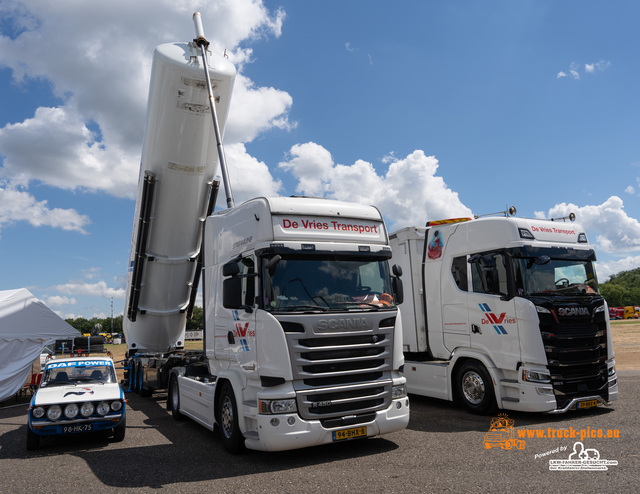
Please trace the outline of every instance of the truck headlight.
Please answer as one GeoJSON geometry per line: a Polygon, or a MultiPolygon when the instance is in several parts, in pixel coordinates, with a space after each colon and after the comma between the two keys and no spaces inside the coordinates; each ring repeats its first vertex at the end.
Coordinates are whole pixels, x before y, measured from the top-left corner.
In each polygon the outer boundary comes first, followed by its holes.
{"type": "Polygon", "coordinates": [[[67,405],[64,410],[64,414],[66,418],[71,419],[75,418],[78,415],[79,411],[78,405],[74,403],[67,405]]]}
{"type": "Polygon", "coordinates": [[[259,409],[261,414],[275,414],[292,413],[297,412],[297,407],[295,399],[284,399],[280,400],[260,400],[259,405],[259,409]]]}
{"type": "Polygon", "coordinates": [[[402,398],[407,396],[407,393],[406,384],[400,384],[402,385],[397,385],[392,387],[392,399],[402,398]]]}
{"type": "Polygon", "coordinates": [[[58,405],[53,405],[48,408],[48,409],[46,414],[48,419],[53,421],[57,421],[61,416],[62,414],[62,410],[60,406],[58,405]]]}
{"type": "Polygon", "coordinates": [[[545,372],[533,371],[523,369],[522,374],[522,380],[526,382],[543,383],[551,383],[551,375],[545,372]]]}

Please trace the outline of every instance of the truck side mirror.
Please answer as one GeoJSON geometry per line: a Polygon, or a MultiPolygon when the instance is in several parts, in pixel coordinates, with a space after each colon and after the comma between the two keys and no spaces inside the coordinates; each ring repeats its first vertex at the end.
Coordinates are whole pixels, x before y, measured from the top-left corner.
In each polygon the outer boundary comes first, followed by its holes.
{"type": "Polygon", "coordinates": [[[394,293],[396,304],[402,304],[404,299],[403,282],[399,276],[392,277],[392,288],[394,293]]]}
{"type": "Polygon", "coordinates": [[[394,264],[392,267],[392,271],[395,277],[401,277],[403,273],[402,270],[401,266],[394,264]]]}
{"type": "MultiPolygon", "coordinates": [[[[229,277],[223,281],[223,307],[230,309],[239,309],[243,307],[242,300],[242,279],[236,276],[229,277]]],[[[224,273],[224,267],[223,269],[223,275],[224,273]]]]}
{"type": "Polygon", "coordinates": [[[234,261],[232,261],[223,265],[222,271],[222,275],[225,277],[238,275],[240,271],[238,263],[234,261]]]}

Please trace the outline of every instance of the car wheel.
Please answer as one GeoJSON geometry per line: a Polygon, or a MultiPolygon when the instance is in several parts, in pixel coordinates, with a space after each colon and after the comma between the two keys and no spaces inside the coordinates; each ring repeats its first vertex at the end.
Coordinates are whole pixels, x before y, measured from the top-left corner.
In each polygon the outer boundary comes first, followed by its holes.
{"type": "Polygon", "coordinates": [[[174,419],[177,420],[182,420],[186,417],[179,411],[180,403],[179,386],[177,377],[175,374],[171,376],[169,387],[168,396],[168,407],[171,412],[174,419]]]}
{"type": "Polygon", "coordinates": [[[225,381],[218,401],[218,413],[220,436],[224,446],[230,453],[238,453],[244,450],[244,439],[240,431],[238,423],[238,410],[236,404],[235,396],[231,384],[225,381]]]}
{"type": "Polygon", "coordinates": [[[40,436],[34,433],[28,425],[27,427],[27,446],[26,446],[28,451],[34,451],[39,449],[40,447],[40,436]]]}
{"type": "Polygon", "coordinates": [[[457,373],[456,385],[457,387],[457,397],[467,409],[474,413],[481,414],[491,413],[497,409],[494,391],[490,376],[482,364],[475,361],[468,361],[463,363],[457,373]]]}
{"type": "Polygon", "coordinates": [[[120,442],[124,440],[126,432],[126,415],[122,420],[120,424],[113,429],[113,440],[116,442],[120,442]]]}

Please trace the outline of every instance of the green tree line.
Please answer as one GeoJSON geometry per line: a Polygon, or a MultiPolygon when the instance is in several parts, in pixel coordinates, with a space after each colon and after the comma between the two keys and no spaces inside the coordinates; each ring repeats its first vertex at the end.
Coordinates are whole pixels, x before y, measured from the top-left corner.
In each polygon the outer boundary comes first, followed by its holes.
{"type": "MultiPolygon", "coordinates": [[[[123,316],[120,315],[111,319],[110,317],[106,318],[95,318],[88,319],[81,317],[73,319],[66,319],[66,322],[83,334],[89,333],[93,335],[100,333],[109,333],[111,332],[121,334],[123,333],[123,316]]],[[[192,318],[188,320],[186,330],[189,331],[203,329],[203,308],[195,306],[192,318]]]]}
{"type": "Polygon", "coordinates": [[[599,285],[600,294],[604,297],[610,307],[640,306],[640,268],[628,271],[623,271],[617,274],[611,276],[609,280],[599,285]]]}

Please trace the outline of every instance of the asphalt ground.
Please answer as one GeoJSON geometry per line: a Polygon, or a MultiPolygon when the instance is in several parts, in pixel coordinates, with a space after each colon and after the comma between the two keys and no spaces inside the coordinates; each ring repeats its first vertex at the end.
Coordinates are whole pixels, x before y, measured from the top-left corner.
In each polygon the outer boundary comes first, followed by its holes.
{"type": "Polygon", "coordinates": [[[230,493],[349,493],[476,492],[583,492],[637,493],[640,489],[640,420],[636,396],[640,396],[640,371],[619,371],[620,398],[611,409],[599,408],[559,415],[551,415],[508,412],[508,417],[513,420],[516,434],[570,434],[571,430],[596,436],[583,438],[582,447],[593,456],[596,449],[600,461],[589,463],[607,466],[605,470],[550,471],[551,460],[568,460],[581,439],[558,437],[524,438],[523,449],[484,449],[483,441],[494,417],[471,415],[455,404],[411,395],[411,421],[406,430],[384,436],[280,453],[247,452],[240,455],[231,455],[225,451],[217,435],[188,420],[176,423],[165,408],[166,393],[144,398],[128,393],[127,435],[123,442],[115,443],[103,435],[71,436],[47,439],[40,451],[26,452],[26,404],[0,410],[0,493],[127,493],[168,491],[175,494],[201,492],[230,493]],[[597,430],[618,432],[618,437],[597,437],[597,430]]]}

